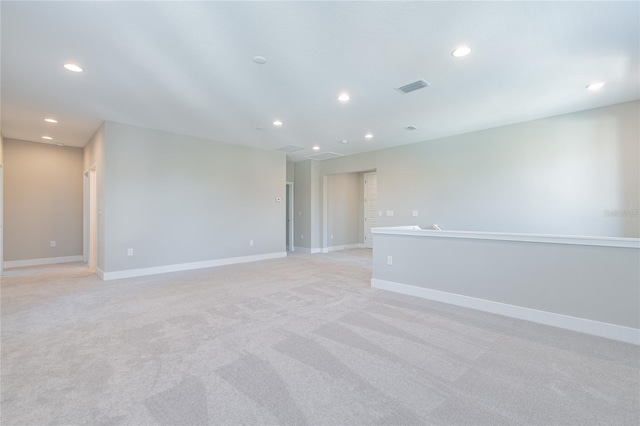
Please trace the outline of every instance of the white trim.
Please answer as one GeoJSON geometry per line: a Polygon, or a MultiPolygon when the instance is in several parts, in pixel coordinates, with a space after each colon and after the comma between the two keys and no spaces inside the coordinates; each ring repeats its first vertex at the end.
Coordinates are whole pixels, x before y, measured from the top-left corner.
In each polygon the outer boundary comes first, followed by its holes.
{"type": "Polygon", "coordinates": [[[145,268],[126,270],[111,272],[105,272],[99,271],[98,276],[102,275],[102,279],[106,281],[110,280],[137,277],[150,275],[198,269],[216,267],[234,264],[251,262],[279,258],[286,257],[288,253],[284,252],[279,252],[223,259],[218,259],[196,262],[161,266],[145,268]]]}
{"type": "Polygon", "coordinates": [[[640,248],[640,238],[631,238],[588,236],[555,235],[537,234],[503,233],[486,232],[464,231],[449,231],[441,230],[423,229],[418,226],[401,226],[397,227],[380,227],[372,228],[372,233],[378,234],[399,235],[422,237],[429,237],[490,240],[544,243],[577,245],[600,246],[630,248],[640,248]]]}
{"type": "Polygon", "coordinates": [[[294,220],[295,216],[294,199],[294,182],[287,182],[285,183],[287,194],[286,192],[285,197],[288,197],[289,208],[286,213],[285,218],[286,218],[287,213],[290,220],[286,225],[289,231],[289,240],[287,241],[288,251],[293,253],[295,250],[295,231],[294,220]]]}
{"type": "MultiPolygon", "coordinates": [[[[368,179],[372,176],[376,176],[376,189],[377,187],[377,170],[370,172],[363,172],[363,218],[362,216],[363,223],[363,240],[365,241],[363,244],[364,248],[373,248],[373,231],[376,227],[369,227],[370,232],[370,236],[369,241],[367,241],[368,211],[367,212],[368,202],[368,179]]],[[[377,201],[377,188],[376,190],[376,203],[377,201]]]]}
{"type": "Polygon", "coordinates": [[[533,309],[482,299],[445,292],[372,278],[370,287],[389,291],[464,307],[506,316],[593,335],[634,344],[640,346],[640,330],[634,328],[607,323],[555,313],[533,309]]]}
{"type": "Polygon", "coordinates": [[[328,225],[328,175],[323,175],[322,178],[322,230],[323,228],[322,237],[322,246],[323,250],[321,250],[323,253],[327,253],[324,250],[328,245],[328,232],[329,234],[328,225]]]}
{"type": "Polygon", "coordinates": [[[14,268],[30,266],[34,266],[52,264],[66,263],[75,262],[83,262],[83,255],[76,255],[74,256],[69,256],[46,258],[32,259],[9,261],[4,261],[4,268],[14,268]]]}
{"type": "Polygon", "coordinates": [[[104,280],[105,274],[103,270],[96,266],[95,271],[96,269],[96,275],[102,280],[104,280]]]}

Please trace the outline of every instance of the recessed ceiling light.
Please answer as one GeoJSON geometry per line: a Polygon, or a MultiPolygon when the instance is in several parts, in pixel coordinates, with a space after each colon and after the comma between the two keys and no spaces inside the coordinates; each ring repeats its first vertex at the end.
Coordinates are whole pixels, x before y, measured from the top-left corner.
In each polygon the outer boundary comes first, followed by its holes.
{"type": "Polygon", "coordinates": [[[50,118],[48,118],[44,119],[45,122],[52,123],[58,123],[58,121],[54,119],[50,118]]]}
{"type": "Polygon", "coordinates": [[[471,49],[467,46],[461,46],[452,51],[452,56],[457,57],[462,57],[466,56],[471,53],[471,49]]]}
{"type": "Polygon", "coordinates": [[[69,63],[65,64],[64,63],[64,68],[70,71],[80,73],[78,72],[83,72],[83,68],[75,64],[69,63]]]}
{"type": "Polygon", "coordinates": [[[342,144],[347,144],[348,142],[348,140],[344,139],[340,141],[342,144]]]}
{"type": "Polygon", "coordinates": [[[265,57],[261,56],[257,56],[253,57],[253,62],[257,64],[265,64],[267,61],[265,57]]]}
{"type": "Polygon", "coordinates": [[[58,143],[57,146],[61,146],[60,147],[64,146],[64,143],[58,143]]]}
{"type": "Polygon", "coordinates": [[[605,84],[604,82],[600,81],[596,82],[593,82],[585,86],[587,90],[595,91],[601,89],[605,84]]]}
{"type": "Polygon", "coordinates": [[[371,133],[367,133],[365,136],[365,138],[370,139],[374,138],[373,137],[373,134],[371,133]]]}
{"type": "Polygon", "coordinates": [[[279,127],[283,125],[283,122],[279,120],[275,120],[273,123],[274,126],[279,127]]]}
{"type": "Polygon", "coordinates": [[[48,140],[52,140],[53,138],[49,136],[42,136],[42,139],[48,140]]]}
{"type": "Polygon", "coordinates": [[[348,102],[350,99],[350,97],[348,93],[342,93],[338,96],[338,100],[341,102],[348,102]]]}
{"type": "Polygon", "coordinates": [[[315,147],[314,145],[312,149],[315,151],[321,150],[320,149],[320,147],[316,145],[315,147]]]}

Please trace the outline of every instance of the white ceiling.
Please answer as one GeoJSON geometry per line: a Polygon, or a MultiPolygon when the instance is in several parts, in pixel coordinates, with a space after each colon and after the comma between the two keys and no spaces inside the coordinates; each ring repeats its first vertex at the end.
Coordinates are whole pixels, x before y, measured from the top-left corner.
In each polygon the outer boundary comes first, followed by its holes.
{"type": "Polygon", "coordinates": [[[306,148],[289,156],[295,160],[314,154],[311,147],[346,155],[638,99],[640,95],[640,2],[118,2],[1,2],[2,134],[8,138],[42,142],[41,135],[51,135],[54,143],[83,147],[104,119],[266,149],[295,145],[306,148]],[[393,88],[424,78],[432,86],[406,95],[393,88]],[[466,58],[454,58],[450,51],[464,43],[474,50],[466,58]],[[595,80],[606,80],[606,86],[596,93],[585,90],[585,84],[595,80]],[[86,69],[82,74],[69,73],[61,65],[74,61],[86,69]],[[351,94],[351,102],[341,105],[336,98],[342,90],[351,94]],[[251,61],[256,54],[268,58],[264,66],[251,61]],[[45,116],[60,120],[56,125],[44,123],[45,116]],[[273,119],[282,119],[283,128],[273,128],[273,119]],[[375,135],[371,142],[364,139],[366,131],[375,135]],[[404,130],[408,125],[418,126],[418,131],[404,130]]]}

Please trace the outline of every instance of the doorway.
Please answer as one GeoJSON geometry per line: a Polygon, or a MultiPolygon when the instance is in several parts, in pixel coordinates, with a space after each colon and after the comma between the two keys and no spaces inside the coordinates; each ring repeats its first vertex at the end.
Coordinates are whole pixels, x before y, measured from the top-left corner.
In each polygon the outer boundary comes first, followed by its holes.
{"type": "Polygon", "coordinates": [[[97,260],[97,237],[98,233],[97,196],[96,169],[94,164],[84,175],[83,231],[83,254],[84,260],[87,264],[90,270],[96,270],[97,260]]]}
{"type": "Polygon", "coordinates": [[[378,214],[377,207],[377,173],[365,173],[364,176],[364,246],[367,248],[373,248],[373,242],[371,228],[376,226],[378,214]]]}
{"type": "Polygon", "coordinates": [[[294,252],[294,222],[293,224],[294,216],[293,185],[294,184],[290,182],[286,182],[286,220],[285,224],[286,230],[286,252],[294,252]]]}

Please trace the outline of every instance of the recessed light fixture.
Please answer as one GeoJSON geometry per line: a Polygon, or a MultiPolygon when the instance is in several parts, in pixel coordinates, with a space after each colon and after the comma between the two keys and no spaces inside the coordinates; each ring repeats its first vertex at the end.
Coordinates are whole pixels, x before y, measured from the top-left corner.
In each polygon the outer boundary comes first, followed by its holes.
{"type": "Polygon", "coordinates": [[[596,82],[592,82],[585,86],[587,90],[594,91],[601,89],[605,84],[604,82],[600,81],[596,82]]]}
{"type": "Polygon", "coordinates": [[[58,121],[54,119],[50,118],[48,118],[44,119],[45,122],[52,123],[58,123],[58,121]]]}
{"type": "Polygon", "coordinates": [[[42,139],[48,140],[52,140],[53,138],[49,136],[42,136],[42,139]]]}
{"type": "Polygon", "coordinates": [[[320,147],[316,145],[315,147],[314,145],[312,149],[315,151],[321,150],[320,149],[320,147]]]}
{"type": "Polygon", "coordinates": [[[338,96],[338,100],[341,102],[348,102],[350,99],[350,97],[348,93],[342,93],[338,96]]]}
{"type": "Polygon", "coordinates": [[[457,57],[462,57],[466,56],[471,53],[471,49],[467,46],[461,46],[452,51],[452,56],[457,57]]]}
{"type": "Polygon", "coordinates": [[[64,146],[64,143],[58,143],[57,146],[61,146],[60,147],[64,146]]]}
{"type": "Polygon", "coordinates": [[[253,62],[257,64],[265,64],[267,61],[265,57],[261,56],[257,56],[253,57],[253,62]]]}
{"type": "Polygon", "coordinates": [[[70,71],[79,73],[82,72],[83,72],[83,68],[75,64],[71,63],[66,63],[68,64],[64,64],[64,68],[70,71]]]}
{"type": "Polygon", "coordinates": [[[373,134],[371,133],[367,133],[365,136],[366,139],[371,139],[373,138],[373,134]]]}
{"type": "Polygon", "coordinates": [[[347,144],[348,142],[348,140],[344,139],[340,141],[342,144],[347,144]]]}
{"type": "Polygon", "coordinates": [[[283,122],[280,120],[275,120],[273,123],[274,126],[279,127],[283,125],[283,122]]]}

